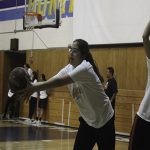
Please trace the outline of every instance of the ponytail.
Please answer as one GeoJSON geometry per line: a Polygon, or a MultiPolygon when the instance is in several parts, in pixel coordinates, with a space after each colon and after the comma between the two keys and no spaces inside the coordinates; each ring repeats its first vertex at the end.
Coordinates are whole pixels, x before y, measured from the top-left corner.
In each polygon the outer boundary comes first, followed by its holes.
{"type": "Polygon", "coordinates": [[[104,80],[102,76],[101,76],[98,68],[95,63],[93,58],[89,50],[89,47],[88,42],[84,41],[86,40],[81,39],[77,39],[73,41],[78,43],[77,44],[83,57],[86,61],[90,62],[91,66],[92,65],[95,72],[99,78],[102,83],[104,82],[104,80]]]}
{"type": "Polygon", "coordinates": [[[104,78],[102,77],[96,64],[95,63],[95,62],[90,52],[86,54],[88,55],[85,56],[85,60],[89,62],[90,62],[90,63],[93,67],[94,71],[97,75],[102,83],[104,82],[104,78]]]}

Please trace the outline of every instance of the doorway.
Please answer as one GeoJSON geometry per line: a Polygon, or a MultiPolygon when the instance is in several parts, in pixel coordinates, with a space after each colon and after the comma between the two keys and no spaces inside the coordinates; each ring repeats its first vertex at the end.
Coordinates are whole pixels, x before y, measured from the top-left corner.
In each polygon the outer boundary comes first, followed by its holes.
{"type": "Polygon", "coordinates": [[[23,67],[23,66],[26,62],[26,51],[14,51],[10,50],[8,51],[4,51],[4,56],[3,71],[3,89],[2,104],[3,108],[2,106],[3,111],[2,109],[3,112],[5,107],[7,97],[8,89],[9,88],[8,85],[8,81],[10,72],[16,67],[23,67]]]}

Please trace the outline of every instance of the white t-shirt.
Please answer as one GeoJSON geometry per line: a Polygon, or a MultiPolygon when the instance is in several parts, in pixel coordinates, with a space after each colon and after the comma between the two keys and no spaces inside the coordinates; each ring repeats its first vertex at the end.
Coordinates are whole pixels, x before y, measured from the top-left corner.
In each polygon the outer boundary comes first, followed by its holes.
{"type": "Polygon", "coordinates": [[[147,58],[147,62],[148,76],[147,84],[144,97],[141,103],[138,111],[137,114],[139,116],[146,121],[150,122],[150,59],[147,58]]]}
{"type": "Polygon", "coordinates": [[[12,90],[9,90],[8,93],[8,97],[10,97],[10,98],[15,94],[10,91],[12,90]]]}
{"type": "MultiPolygon", "coordinates": [[[[31,96],[37,98],[38,96],[38,92],[34,92],[31,96]]],[[[33,82],[33,83],[37,83],[37,79],[36,78],[33,82]]]]}
{"type": "Polygon", "coordinates": [[[48,97],[46,90],[42,90],[44,91],[40,91],[40,99],[44,99],[48,97]]]}
{"type": "Polygon", "coordinates": [[[99,128],[103,126],[111,119],[114,114],[114,112],[113,110],[109,99],[105,93],[102,85],[98,77],[94,71],[92,65],[88,62],[85,60],[83,60],[83,62],[75,68],[70,64],[69,64],[65,67],[55,76],[53,77],[59,78],[63,77],[61,76],[69,75],[75,83],[68,85],[69,90],[75,101],[79,109],[80,114],[89,126],[91,126],[95,128],[99,128]]]}
{"type": "Polygon", "coordinates": [[[33,72],[31,68],[30,69],[29,67],[27,71],[29,75],[31,80],[33,79],[33,72]]]}

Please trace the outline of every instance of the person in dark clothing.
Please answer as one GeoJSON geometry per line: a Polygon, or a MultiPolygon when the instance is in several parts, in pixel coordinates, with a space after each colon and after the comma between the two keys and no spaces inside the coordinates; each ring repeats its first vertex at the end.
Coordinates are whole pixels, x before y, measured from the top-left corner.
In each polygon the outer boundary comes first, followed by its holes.
{"type": "Polygon", "coordinates": [[[106,94],[109,98],[111,102],[113,108],[115,111],[115,105],[116,95],[118,91],[117,82],[115,78],[114,77],[114,68],[112,67],[108,67],[107,70],[107,77],[108,79],[105,86],[105,92],[106,94]]]}
{"type": "Polygon", "coordinates": [[[8,119],[14,117],[13,115],[14,115],[15,108],[14,103],[15,99],[14,98],[14,93],[9,89],[8,93],[7,100],[4,113],[3,118],[4,119],[8,119]],[[9,118],[7,118],[7,114],[9,114],[9,118]]]}
{"type": "Polygon", "coordinates": [[[15,108],[14,114],[14,118],[17,118],[15,119],[19,118],[20,114],[20,101],[19,100],[15,100],[14,106],[15,108]]]}
{"type": "MultiPolygon", "coordinates": [[[[41,125],[41,121],[44,113],[47,107],[48,101],[48,95],[46,90],[43,90],[39,92],[39,99],[37,112],[36,116],[36,120],[33,121],[33,124],[36,126],[40,126],[41,125]]],[[[45,74],[41,74],[42,81],[46,81],[46,79],[45,74]]]]}
{"type": "MultiPolygon", "coordinates": [[[[30,125],[31,123],[32,125],[32,121],[33,117],[37,110],[36,111],[37,107],[38,96],[38,92],[33,92],[29,99],[29,110],[28,119],[25,120],[25,123],[30,125]]],[[[33,71],[33,75],[32,84],[35,83],[39,82],[38,81],[38,76],[37,72],[33,71]]]]}

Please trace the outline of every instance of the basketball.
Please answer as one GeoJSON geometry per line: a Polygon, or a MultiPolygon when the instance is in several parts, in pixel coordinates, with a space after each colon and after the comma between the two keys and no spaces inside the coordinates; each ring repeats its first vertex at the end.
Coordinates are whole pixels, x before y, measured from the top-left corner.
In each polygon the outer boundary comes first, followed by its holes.
{"type": "Polygon", "coordinates": [[[16,67],[16,68],[12,70],[9,76],[9,80],[8,85],[9,83],[9,88],[14,92],[16,92],[20,90],[25,89],[30,81],[30,78],[26,70],[22,67],[16,67]]]}

